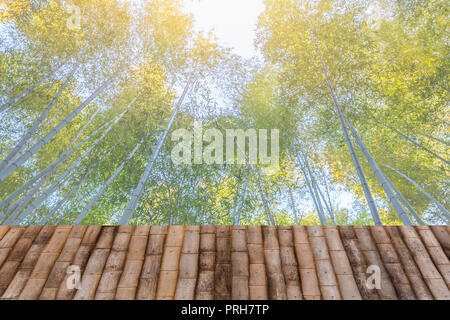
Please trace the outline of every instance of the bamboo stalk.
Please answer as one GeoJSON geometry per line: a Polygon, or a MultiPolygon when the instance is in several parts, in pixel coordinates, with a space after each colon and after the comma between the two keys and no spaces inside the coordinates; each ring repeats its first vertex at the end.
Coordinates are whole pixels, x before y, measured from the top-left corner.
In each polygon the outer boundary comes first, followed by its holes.
{"type": "Polygon", "coordinates": [[[110,78],[106,81],[88,98],[82,103],[61,122],[56,126],[44,137],[36,143],[20,157],[16,161],[12,163],[7,167],[0,173],[0,181],[4,181],[8,177],[21,166],[47,143],[58,133],[70,122],[89,104],[111,84],[115,77],[116,77],[121,73],[118,71],[110,78]]]}
{"type": "Polygon", "coordinates": [[[364,253],[363,253],[353,228],[349,226],[350,227],[340,227],[339,229],[342,241],[353,271],[353,274],[358,287],[360,293],[363,300],[378,300],[379,298],[377,291],[374,289],[369,289],[367,286],[367,278],[366,274],[368,267],[366,259],[364,253]]]}
{"type": "Polygon", "coordinates": [[[159,300],[173,300],[175,295],[179,270],[179,262],[182,249],[185,230],[184,227],[178,226],[170,226],[167,235],[162,259],[160,275],[157,288],[156,299],[159,300]]]}
{"type": "Polygon", "coordinates": [[[414,228],[409,227],[399,228],[404,241],[410,250],[421,272],[423,277],[434,297],[438,300],[446,300],[450,299],[450,292],[444,280],[438,270],[433,263],[433,262],[424,245],[420,239],[414,228]]]}
{"type": "Polygon", "coordinates": [[[34,300],[38,298],[45,284],[54,264],[58,257],[62,249],[71,230],[71,227],[56,227],[52,237],[45,247],[37,261],[29,278],[24,288],[19,297],[19,300],[34,300]]]}
{"type": "Polygon", "coordinates": [[[18,298],[26,284],[33,269],[41,253],[44,249],[51,237],[55,229],[54,227],[42,227],[42,228],[32,245],[25,256],[12,280],[8,285],[7,289],[3,294],[1,298],[8,300],[15,300],[18,298]]]}
{"type": "Polygon", "coordinates": [[[185,232],[182,251],[179,266],[179,273],[175,296],[175,300],[193,300],[195,297],[195,290],[197,282],[199,262],[200,231],[200,226],[192,226],[190,227],[186,227],[185,232]]]}
{"type": "Polygon", "coordinates": [[[4,236],[8,231],[10,227],[8,226],[0,226],[0,242],[4,236]]]}
{"type": "Polygon", "coordinates": [[[314,258],[308,236],[308,233],[305,226],[295,226],[293,230],[294,238],[294,244],[299,267],[300,279],[301,280],[303,297],[306,300],[321,300],[321,294],[319,286],[319,281],[317,276],[316,267],[314,262],[314,258]]]}
{"type": "Polygon", "coordinates": [[[216,228],[212,226],[202,226],[200,230],[200,247],[199,270],[199,274],[196,289],[196,293],[195,300],[214,300],[214,293],[215,289],[214,280],[214,273],[216,258],[216,228]]]}

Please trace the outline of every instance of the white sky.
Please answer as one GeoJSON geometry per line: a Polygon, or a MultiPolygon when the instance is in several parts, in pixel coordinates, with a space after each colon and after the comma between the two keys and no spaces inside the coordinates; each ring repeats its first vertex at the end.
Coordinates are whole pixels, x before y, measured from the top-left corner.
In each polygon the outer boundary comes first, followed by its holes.
{"type": "Polygon", "coordinates": [[[235,48],[235,53],[247,58],[257,55],[254,46],[254,41],[256,37],[256,30],[257,18],[264,9],[264,0],[194,0],[192,1],[186,0],[185,11],[194,15],[196,29],[207,32],[213,30],[215,35],[218,37],[220,44],[235,48]]]}

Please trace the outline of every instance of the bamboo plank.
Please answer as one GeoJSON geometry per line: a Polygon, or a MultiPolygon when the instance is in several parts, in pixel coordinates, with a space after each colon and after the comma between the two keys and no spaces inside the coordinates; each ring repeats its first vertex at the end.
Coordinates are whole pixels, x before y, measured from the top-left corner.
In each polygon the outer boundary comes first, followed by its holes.
{"type": "Polygon", "coordinates": [[[195,291],[195,300],[214,300],[214,272],[216,253],[215,254],[216,240],[216,232],[215,227],[207,226],[202,226],[200,229],[200,237],[199,250],[200,254],[199,259],[199,271],[198,278],[195,291]]]}
{"type": "Polygon", "coordinates": [[[278,227],[278,233],[280,249],[280,253],[281,263],[283,273],[285,280],[286,286],[287,300],[302,300],[303,298],[301,288],[298,263],[297,263],[295,255],[293,234],[292,227],[278,227]]]}
{"type": "Polygon", "coordinates": [[[195,296],[195,292],[199,266],[200,230],[199,225],[194,227],[186,227],[185,232],[181,256],[180,256],[178,280],[174,299],[178,300],[194,300],[195,296]]]}
{"type": "MultiPolygon", "coordinates": [[[[432,300],[434,299],[427,285],[423,279],[421,274],[408,248],[404,242],[397,227],[387,227],[386,230],[391,239],[392,239],[392,243],[398,254],[399,261],[402,265],[402,268],[407,276],[410,282],[415,294],[418,299],[423,300],[432,300]]],[[[376,233],[384,235],[380,230],[374,228],[373,231],[379,231],[376,233]]]]}
{"type": "Polygon", "coordinates": [[[328,247],[324,235],[322,227],[307,227],[308,236],[310,242],[319,281],[320,288],[322,296],[325,300],[341,300],[342,298],[337,283],[337,279],[333,269],[330,256],[328,252],[328,247]]]}
{"type": "Polygon", "coordinates": [[[450,234],[444,226],[432,226],[431,228],[434,234],[435,235],[447,256],[450,260],[450,234]]]}
{"type": "Polygon", "coordinates": [[[397,300],[398,298],[396,291],[387,271],[385,267],[382,259],[378,251],[375,243],[372,238],[371,233],[368,227],[355,226],[354,230],[366,259],[368,265],[375,266],[379,267],[381,272],[381,288],[377,289],[380,299],[385,300],[397,300]]]}
{"type": "Polygon", "coordinates": [[[25,231],[25,227],[11,227],[4,236],[0,242],[0,268],[7,259],[9,254],[13,248],[15,244],[20,238],[24,232],[25,231]]]}
{"type": "Polygon", "coordinates": [[[215,277],[214,284],[215,282],[215,300],[231,300],[231,289],[232,285],[231,274],[231,232],[230,227],[226,226],[220,226],[216,228],[216,254],[215,277]]]}
{"type": "Polygon", "coordinates": [[[438,300],[446,300],[450,299],[450,292],[444,280],[434,264],[425,247],[419,237],[414,228],[410,227],[403,227],[399,229],[404,241],[411,252],[414,259],[423,277],[434,297],[438,300]]]}
{"type": "Polygon", "coordinates": [[[119,228],[114,240],[111,251],[106,262],[102,275],[95,294],[95,300],[112,300],[114,299],[118,284],[123,271],[131,236],[134,231],[134,227],[123,228],[119,228]]]}
{"type": "Polygon", "coordinates": [[[450,263],[448,258],[441,246],[439,242],[432,231],[429,226],[423,226],[417,228],[419,234],[432,260],[439,271],[442,277],[446,283],[448,288],[450,289],[450,263]]]}
{"type": "Polygon", "coordinates": [[[287,291],[285,279],[282,270],[281,263],[280,250],[277,232],[277,227],[263,227],[264,247],[264,252],[266,267],[268,282],[268,286],[269,298],[272,300],[287,300],[287,291]]]}
{"type": "Polygon", "coordinates": [[[247,227],[233,227],[231,231],[231,249],[232,281],[231,296],[232,300],[249,300],[249,260],[247,242],[247,227]]]}
{"type": "Polygon", "coordinates": [[[14,277],[8,286],[2,297],[2,299],[14,300],[17,299],[25,286],[34,267],[41,253],[44,249],[47,243],[50,239],[52,235],[55,228],[47,226],[42,228],[39,234],[28,251],[17,271],[14,277]]]}
{"type": "Polygon", "coordinates": [[[66,272],[68,268],[71,264],[81,243],[83,236],[87,229],[87,226],[76,226],[72,227],[66,242],[62,251],[55,263],[50,273],[42,291],[39,298],[41,300],[55,300],[57,295],[58,289],[65,276],[66,272]]]}
{"type": "Polygon", "coordinates": [[[167,227],[151,226],[146,253],[138,287],[136,299],[141,300],[154,300],[156,297],[156,293],[162,258],[167,231],[167,227]]]}
{"type": "Polygon", "coordinates": [[[71,227],[56,227],[50,240],[46,245],[37,261],[29,278],[23,290],[19,296],[19,300],[34,300],[38,298],[44,286],[50,272],[62,249],[71,230],[71,227]]]}
{"type": "Polygon", "coordinates": [[[361,296],[363,300],[378,300],[379,298],[378,294],[375,289],[369,289],[367,286],[367,278],[366,273],[368,268],[364,253],[363,253],[353,228],[351,227],[340,227],[339,230],[341,237],[342,242],[351,266],[352,268],[353,274],[361,296]]]}
{"type": "Polygon", "coordinates": [[[249,296],[250,300],[268,300],[268,289],[266,271],[264,260],[264,253],[262,229],[260,226],[247,226],[247,238],[248,244],[247,244],[249,263],[249,296]]]}
{"type": "Polygon", "coordinates": [[[6,233],[7,233],[10,228],[10,226],[0,226],[0,242],[6,233]]]}
{"type": "Polygon", "coordinates": [[[115,233],[117,229],[113,227],[103,227],[94,249],[91,254],[87,263],[81,279],[81,288],[75,293],[74,300],[94,300],[97,287],[102,276],[103,271],[114,241],[115,233]]]}
{"type": "Polygon", "coordinates": [[[332,265],[336,275],[343,300],[361,300],[362,298],[353,275],[352,269],[340,237],[338,227],[328,227],[323,229],[328,247],[332,265]]]}
{"type": "MultiPolygon", "coordinates": [[[[80,271],[80,278],[84,271],[89,259],[91,254],[95,247],[96,242],[100,235],[103,227],[97,226],[88,226],[85,231],[80,245],[77,251],[73,260],[72,265],[78,267],[80,271]]],[[[56,297],[57,300],[72,300],[76,292],[76,289],[69,289],[67,285],[68,279],[72,274],[66,272],[63,280],[60,284],[56,297]]]]}
{"type": "Polygon", "coordinates": [[[116,300],[134,300],[135,298],[139,280],[144,262],[146,251],[150,230],[150,226],[139,226],[134,229],[134,231],[130,241],[126,261],[125,266],[118,285],[115,297],[116,300]]]}
{"type": "Polygon", "coordinates": [[[413,300],[417,299],[412,286],[403,268],[399,257],[385,228],[370,228],[370,230],[386,269],[396,289],[399,299],[404,300],[413,300]]]}
{"type": "Polygon", "coordinates": [[[316,268],[312,251],[309,241],[308,233],[305,226],[295,226],[293,230],[295,251],[299,268],[300,279],[301,281],[303,298],[306,300],[321,300],[321,294],[319,286],[319,281],[317,275],[316,268]]]}
{"type": "Polygon", "coordinates": [[[160,276],[158,282],[156,297],[157,300],[173,300],[175,295],[179,269],[179,263],[183,242],[185,230],[184,227],[178,226],[172,226],[168,228],[168,233],[166,238],[164,251],[161,264],[160,276]]]}
{"type": "Polygon", "coordinates": [[[35,239],[38,235],[42,227],[27,227],[22,237],[15,244],[5,263],[3,265],[0,270],[0,297],[7,288],[10,282],[14,277],[16,273],[18,268],[25,257],[28,251],[31,247],[35,239]]]}

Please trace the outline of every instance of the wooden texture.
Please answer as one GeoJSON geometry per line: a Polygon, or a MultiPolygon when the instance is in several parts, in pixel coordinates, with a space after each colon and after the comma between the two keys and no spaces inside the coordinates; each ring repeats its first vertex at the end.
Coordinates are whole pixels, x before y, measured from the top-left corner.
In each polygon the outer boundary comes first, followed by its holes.
{"type": "MultiPolygon", "coordinates": [[[[381,272],[381,276],[380,289],[376,289],[381,300],[397,300],[398,298],[396,292],[389,275],[382,261],[382,259],[378,251],[375,243],[372,238],[371,233],[368,227],[363,227],[359,226],[354,228],[355,233],[359,241],[361,249],[364,253],[368,266],[375,266],[379,268],[381,272]]],[[[373,229],[377,231],[377,228],[373,229]]]]}
{"type": "Polygon", "coordinates": [[[272,227],[158,226],[126,226],[116,227],[84,226],[68,227],[12,226],[0,228],[0,299],[83,300],[155,300],[204,300],[331,299],[358,300],[363,299],[450,300],[450,266],[448,255],[450,236],[447,227],[432,226],[410,227],[272,227]],[[379,267],[381,287],[372,288],[373,267],[379,267]]]}
{"type": "Polygon", "coordinates": [[[216,229],[212,226],[203,226],[200,228],[199,259],[199,273],[196,286],[195,300],[214,300],[215,294],[214,276],[215,272],[216,252],[216,229]]]}
{"type": "Polygon", "coordinates": [[[339,290],[336,276],[331,261],[326,240],[324,234],[324,229],[320,227],[312,226],[307,228],[307,230],[315,263],[322,296],[325,300],[342,300],[341,295],[339,290]]]}
{"type": "Polygon", "coordinates": [[[249,300],[249,263],[247,239],[247,227],[234,227],[231,232],[231,252],[232,274],[232,283],[231,298],[234,300],[249,300]]]}
{"type": "Polygon", "coordinates": [[[364,237],[370,237],[366,232],[371,232],[376,245],[379,252],[387,272],[390,277],[400,300],[415,300],[416,298],[410,282],[405,272],[402,267],[400,259],[385,228],[373,228],[370,230],[364,227],[364,237]]]}
{"type": "Polygon", "coordinates": [[[274,300],[287,300],[287,292],[285,280],[282,270],[281,264],[280,249],[277,233],[277,227],[263,227],[264,247],[264,255],[265,257],[266,271],[268,279],[269,299],[274,300]]]}
{"type": "Polygon", "coordinates": [[[215,281],[215,300],[231,300],[231,228],[227,226],[221,226],[216,228],[216,258],[215,275],[214,274],[215,281]]]}

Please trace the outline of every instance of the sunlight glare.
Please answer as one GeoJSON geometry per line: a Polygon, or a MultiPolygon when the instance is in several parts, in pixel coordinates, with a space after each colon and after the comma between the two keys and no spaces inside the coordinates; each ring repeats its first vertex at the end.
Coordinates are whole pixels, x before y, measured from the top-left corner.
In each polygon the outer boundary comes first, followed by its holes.
{"type": "Polygon", "coordinates": [[[195,28],[200,31],[208,32],[212,30],[219,40],[220,44],[234,48],[236,53],[246,58],[252,57],[256,55],[254,44],[258,16],[264,11],[264,0],[201,0],[199,1],[186,1],[185,11],[194,15],[195,21],[195,28]]]}

